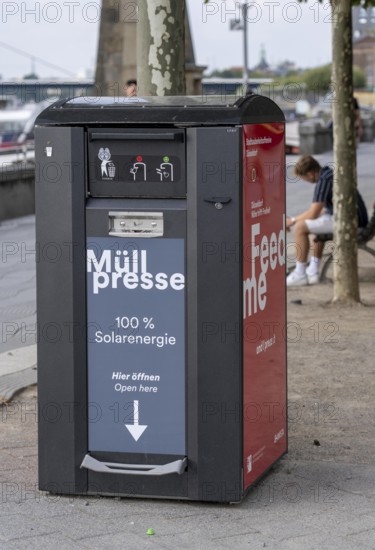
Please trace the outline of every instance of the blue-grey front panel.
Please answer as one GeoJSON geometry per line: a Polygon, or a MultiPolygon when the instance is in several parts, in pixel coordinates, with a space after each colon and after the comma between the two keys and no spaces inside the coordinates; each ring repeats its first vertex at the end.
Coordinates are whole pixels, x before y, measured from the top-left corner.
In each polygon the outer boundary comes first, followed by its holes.
{"type": "Polygon", "coordinates": [[[101,451],[137,453],[185,454],[185,252],[184,238],[139,238],[89,237],[87,244],[87,311],[88,333],[88,385],[89,451],[101,451]]]}

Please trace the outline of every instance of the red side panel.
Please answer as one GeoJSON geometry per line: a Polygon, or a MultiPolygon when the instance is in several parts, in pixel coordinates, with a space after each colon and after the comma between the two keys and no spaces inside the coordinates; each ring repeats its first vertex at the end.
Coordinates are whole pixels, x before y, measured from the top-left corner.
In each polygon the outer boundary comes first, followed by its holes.
{"type": "Polygon", "coordinates": [[[244,357],[244,484],[245,489],[261,476],[287,449],[286,426],[286,338],[285,257],[285,182],[284,123],[267,124],[245,125],[243,137],[243,164],[244,168],[243,201],[244,282],[243,291],[244,357]]]}

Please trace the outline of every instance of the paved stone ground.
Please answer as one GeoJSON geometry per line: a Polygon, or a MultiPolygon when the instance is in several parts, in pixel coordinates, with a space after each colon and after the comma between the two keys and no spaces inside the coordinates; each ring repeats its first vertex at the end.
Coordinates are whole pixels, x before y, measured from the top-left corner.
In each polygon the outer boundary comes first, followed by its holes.
{"type": "MultiPolygon", "coordinates": [[[[20,393],[10,405],[0,409],[3,437],[0,447],[0,484],[1,488],[0,517],[0,548],[10,550],[50,550],[71,549],[84,550],[123,549],[142,550],[146,548],[173,550],[177,548],[210,550],[239,548],[287,550],[292,549],[367,550],[375,548],[375,525],[373,512],[375,497],[375,464],[342,463],[338,460],[303,460],[292,450],[239,505],[223,505],[139,499],[65,497],[48,494],[37,490],[36,409],[36,387],[32,386],[20,393]],[[146,535],[149,528],[154,530],[154,536],[146,535]]],[[[299,437],[294,431],[290,439],[299,437]]]]}

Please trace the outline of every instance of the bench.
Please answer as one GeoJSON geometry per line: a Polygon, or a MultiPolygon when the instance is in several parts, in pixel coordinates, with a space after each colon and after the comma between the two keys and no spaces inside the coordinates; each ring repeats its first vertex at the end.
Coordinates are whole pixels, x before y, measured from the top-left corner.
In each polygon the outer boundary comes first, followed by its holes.
{"type": "MultiPolygon", "coordinates": [[[[358,228],[357,241],[358,249],[366,252],[375,257],[375,248],[367,244],[375,237],[375,203],[372,215],[366,227],[358,228]]],[[[334,257],[334,247],[331,252],[330,250],[322,256],[321,266],[319,280],[321,282],[327,282],[327,272],[333,261],[334,257]]],[[[321,234],[314,237],[314,242],[322,242],[324,243],[333,241],[333,234],[321,234]]]]}

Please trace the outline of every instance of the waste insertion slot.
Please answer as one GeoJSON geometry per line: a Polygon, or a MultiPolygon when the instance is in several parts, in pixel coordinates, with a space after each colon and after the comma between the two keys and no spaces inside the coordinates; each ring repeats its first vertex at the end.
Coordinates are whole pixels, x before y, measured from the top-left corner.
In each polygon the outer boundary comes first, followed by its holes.
{"type": "Polygon", "coordinates": [[[116,133],[104,132],[96,133],[94,132],[90,134],[90,141],[104,140],[121,141],[127,140],[136,141],[152,140],[163,141],[178,141],[183,142],[184,138],[183,132],[155,133],[116,133]]]}

